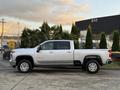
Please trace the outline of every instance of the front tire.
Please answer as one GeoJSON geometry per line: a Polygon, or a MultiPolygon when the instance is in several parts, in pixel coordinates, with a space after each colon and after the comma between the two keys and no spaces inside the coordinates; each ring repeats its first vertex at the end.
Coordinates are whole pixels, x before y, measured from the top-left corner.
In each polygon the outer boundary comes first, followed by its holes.
{"type": "Polygon", "coordinates": [[[30,61],[28,60],[21,60],[18,64],[17,68],[19,72],[23,73],[27,73],[31,71],[32,69],[32,65],[30,61]]]}
{"type": "Polygon", "coordinates": [[[95,60],[91,60],[89,61],[88,61],[86,65],[86,69],[88,73],[93,73],[93,74],[98,72],[100,69],[99,63],[95,60]]]}

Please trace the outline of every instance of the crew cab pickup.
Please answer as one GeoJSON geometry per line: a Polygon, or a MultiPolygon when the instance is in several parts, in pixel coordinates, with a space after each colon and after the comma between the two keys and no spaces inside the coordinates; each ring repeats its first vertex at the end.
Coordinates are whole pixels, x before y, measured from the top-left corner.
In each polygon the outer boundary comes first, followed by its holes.
{"type": "Polygon", "coordinates": [[[42,43],[34,48],[15,49],[11,51],[10,59],[9,61],[12,66],[17,68],[19,72],[26,73],[32,71],[33,68],[37,66],[68,66],[66,65],[75,66],[81,66],[83,67],[81,68],[90,73],[97,73],[102,65],[106,64],[110,64],[112,62],[111,57],[111,53],[106,49],[74,49],[74,41],[70,40],[49,40],[42,43]]]}

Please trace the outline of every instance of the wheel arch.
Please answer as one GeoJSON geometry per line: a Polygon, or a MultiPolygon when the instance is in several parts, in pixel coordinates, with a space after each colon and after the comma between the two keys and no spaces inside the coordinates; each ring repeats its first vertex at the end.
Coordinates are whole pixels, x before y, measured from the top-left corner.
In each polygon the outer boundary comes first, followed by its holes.
{"type": "Polygon", "coordinates": [[[102,67],[103,63],[101,57],[98,55],[89,55],[85,56],[85,57],[83,61],[83,65],[84,65],[90,60],[96,60],[102,67]]]}
{"type": "Polygon", "coordinates": [[[29,55],[19,55],[21,56],[17,56],[16,59],[16,67],[20,61],[25,59],[30,61],[33,67],[34,65],[33,57],[29,55]]]}

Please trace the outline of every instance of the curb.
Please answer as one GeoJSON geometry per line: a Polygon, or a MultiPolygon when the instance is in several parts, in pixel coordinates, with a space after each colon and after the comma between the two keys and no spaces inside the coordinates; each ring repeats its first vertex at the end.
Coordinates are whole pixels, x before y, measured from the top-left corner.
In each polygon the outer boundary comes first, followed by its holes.
{"type": "Polygon", "coordinates": [[[120,68],[101,68],[101,70],[120,70],[120,68]]]}

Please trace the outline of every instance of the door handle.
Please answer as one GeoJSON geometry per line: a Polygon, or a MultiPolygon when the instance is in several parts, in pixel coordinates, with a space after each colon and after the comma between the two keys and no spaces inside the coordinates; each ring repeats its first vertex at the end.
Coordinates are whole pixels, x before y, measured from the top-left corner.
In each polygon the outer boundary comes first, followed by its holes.
{"type": "Polygon", "coordinates": [[[67,51],[67,53],[71,53],[73,52],[67,51]]]}
{"type": "Polygon", "coordinates": [[[54,52],[49,52],[51,54],[54,52]]]}

